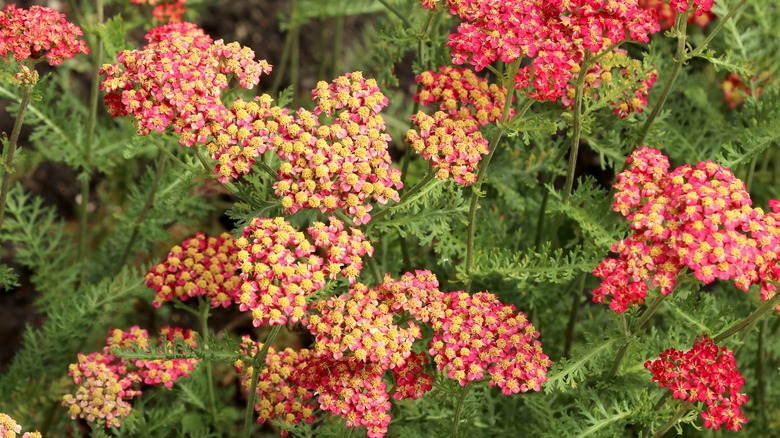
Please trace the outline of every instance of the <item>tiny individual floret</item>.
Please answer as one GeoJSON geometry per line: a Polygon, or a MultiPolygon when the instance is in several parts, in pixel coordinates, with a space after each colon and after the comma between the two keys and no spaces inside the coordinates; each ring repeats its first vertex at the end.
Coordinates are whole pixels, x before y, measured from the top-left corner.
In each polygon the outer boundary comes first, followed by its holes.
{"type": "Polygon", "coordinates": [[[28,60],[36,61],[45,56],[51,66],[58,65],[80,52],[88,55],[89,50],[84,41],[77,39],[84,34],[79,27],[67,21],[65,15],[48,7],[32,6],[28,9],[19,8],[12,3],[7,5],[0,15],[0,58],[7,58],[10,54],[18,61],[28,60]]]}
{"type": "MultiPolygon", "coordinates": [[[[315,420],[314,411],[316,405],[312,403],[315,394],[311,391],[294,383],[290,377],[306,366],[312,355],[308,349],[296,350],[288,348],[278,352],[273,347],[269,347],[265,360],[265,365],[256,377],[252,366],[246,367],[242,361],[236,362],[236,368],[241,377],[242,386],[247,393],[250,389],[253,377],[258,379],[256,390],[257,394],[256,401],[254,408],[258,415],[257,421],[262,424],[268,421],[279,421],[288,426],[292,426],[302,423],[310,424],[315,420]]],[[[244,354],[255,355],[263,347],[263,343],[256,343],[246,336],[242,340],[241,348],[244,354]]],[[[286,430],[282,430],[281,435],[286,436],[290,433],[286,430]]]]}
{"type": "Polygon", "coordinates": [[[780,278],[777,261],[780,250],[780,232],[778,211],[766,212],[754,207],[743,182],[735,177],[731,171],[711,161],[681,166],[670,172],[668,159],[655,149],[639,148],[627,160],[629,167],[618,175],[613,209],[625,216],[630,223],[633,234],[613,245],[612,250],[619,256],[604,260],[594,271],[594,275],[602,279],[601,285],[593,291],[595,302],[608,302],[615,312],[622,313],[630,306],[643,303],[648,289],[648,284],[659,288],[663,295],[671,293],[675,285],[677,274],[684,268],[690,269],[696,278],[706,284],[718,280],[732,280],[737,288],[747,292],[751,284],[761,284],[761,300],[770,299],[776,292],[775,282],[780,278]]]}
{"type": "Polygon", "coordinates": [[[153,266],[146,276],[146,282],[149,287],[154,289],[157,294],[152,304],[158,309],[162,303],[176,299],[185,301],[192,297],[205,296],[213,307],[228,307],[233,301],[240,280],[236,274],[236,251],[234,251],[233,239],[227,232],[217,237],[209,237],[202,233],[198,233],[194,237],[186,239],[179,245],[173,247],[164,261],[153,266]]]}
{"type": "MultiPolygon", "coordinates": [[[[21,425],[17,424],[16,420],[4,413],[0,413],[0,438],[16,438],[17,434],[21,433],[21,425]]],[[[41,433],[37,431],[33,432],[25,432],[20,438],[41,438],[41,433]]]]}
{"type": "Polygon", "coordinates": [[[647,361],[643,366],[653,374],[652,381],[672,391],[673,398],[693,403],[704,403],[706,407],[703,411],[704,427],[717,430],[724,424],[727,430],[739,431],[747,421],[740,408],[747,400],[747,395],[739,392],[745,382],[737,367],[734,355],[725,347],[719,347],[704,335],[696,340],[693,348],[687,351],[681,351],[671,348],[660,354],[660,358],[654,361],[647,361]]]}
{"type": "Polygon", "coordinates": [[[251,312],[254,325],[285,324],[288,320],[295,323],[305,316],[308,305],[306,301],[309,295],[325,286],[325,274],[322,269],[324,262],[322,258],[314,254],[315,248],[306,238],[305,234],[293,227],[281,217],[275,218],[255,218],[244,230],[242,237],[234,242],[237,252],[237,263],[240,268],[240,289],[236,298],[241,310],[251,312]]]}

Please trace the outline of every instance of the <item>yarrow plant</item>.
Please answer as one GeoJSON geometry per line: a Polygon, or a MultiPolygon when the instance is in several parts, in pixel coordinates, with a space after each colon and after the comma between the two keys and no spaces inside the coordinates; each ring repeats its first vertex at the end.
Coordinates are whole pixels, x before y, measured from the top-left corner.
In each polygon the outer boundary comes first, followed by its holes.
{"type": "Polygon", "coordinates": [[[371,436],[663,436],[674,428],[686,436],[699,436],[702,428],[741,431],[748,436],[773,436],[780,410],[780,393],[771,376],[778,358],[780,219],[778,142],[780,103],[773,67],[780,57],[779,13],[772,0],[418,0],[261,2],[249,12],[241,2],[142,0],[115,2],[72,0],[52,7],[7,5],[0,14],[0,107],[10,114],[9,135],[0,135],[0,288],[0,327],[0,437],[79,436],[371,436]]]}

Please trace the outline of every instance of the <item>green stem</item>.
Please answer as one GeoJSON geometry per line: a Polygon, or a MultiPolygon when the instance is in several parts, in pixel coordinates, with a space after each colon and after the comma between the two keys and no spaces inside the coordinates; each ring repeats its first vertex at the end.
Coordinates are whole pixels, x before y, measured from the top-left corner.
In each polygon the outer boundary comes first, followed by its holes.
{"type": "MultiPolygon", "coordinates": [[[[202,339],[202,344],[205,351],[210,349],[208,341],[209,334],[208,319],[210,314],[211,306],[210,302],[202,297],[199,297],[200,314],[199,317],[201,325],[202,339]]],[[[214,386],[212,372],[212,365],[211,360],[206,359],[205,362],[208,385],[207,386],[208,392],[209,410],[213,420],[216,419],[216,400],[214,392],[214,386]]]]}
{"type": "Polygon", "coordinates": [[[628,348],[630,341],[631,332],[628,329],[624,313],[617,314],[618,315],[624,339],[624,342],[621,346],[618,352],[611,368],[608,374],[609,379],[617,375],[628,348]]]}
{"type": "Polygon", "coordinates": [[[679,421],[693,406],[692,404],[686,401],[687,402],[683,402],[678,410],[670,420],[661,427],[654,437],[659,438],[664,436],[670,429],[676,425],[679,421]]]}
{"type": "Polygon", "coordinates": [[[566,331],[566,335],[563,354],[563,357],[570,358],[571,350],[573,345],[575,329],[578,313],[580,307],[581,295],[587,276],[586,274],[582,274],[572,294],[572,304],[566,331]]]}
{"type": "Polygon", "coordinates": [[[471,389],[471,385],[467,383],[459,392],[459,396],[456,403],[453,421],[453,428],[451,438],[458,438],[458,431],[459,427],[464,404],[466,398],[471,389]]]}
{"type": "Polygon", "coordinates": [[[662,302],[667,296],[660,293],[648,306],[642,314],[637,322],[629,329],[626,325],[624,314],[619,314],[621,324],[626,341],[619,349],[612,367],[608,375],[610,378],[616,375],[624,358],[628,348],[629,344],[628,338],[633,334],[635,334],[646,329],[647,324],[662,302]]]}
{"type": "Polygon", "coordinates": [[[757,410],[763,414],[759,418],[760,424],[765,425],[767,419],[766,412],[769,412],[766,405],[765,390],[767,384],[766,377],[765,363],[766,355],[766,336],[768,324],[765,319],[759,329],[757,336],[757,345],[755,371],[757,378],[757,383],[755,397],[755,402],[757,406],[757,410]]]}
{"type": "Polygon", "coordinates": [[[255,354],[253,361],[252,375],[249,377],[252,379],[248,397],[248,403],[246,408],[243,435],[244,438],[251,438],[252,423],[257,386],[260,373],[265,365],[265,360],[269,347],[275,340],[281,328],[281,325],[273,325],[262,348],[255,354]]]}
{"type": "Polygon", "coordinates": [[[569,159],[564,190],[562,198],[562,203],[567,206],[572,191],[577,161],[579,145],[582,131],[582,108],[584,93],[585,78],[591,64],[590,57],[590,52],[586,51],[579,75],[575,83],[575,98],[573,110],[572,139],[570,148],[569,159]]]}
{"type": "Polygon", "coordinates": [[[707,46],[722,29],[727,22],[747,3],[747,0],[741,0],[735,7],[731,9],[727,15],[723,17],[718,20],[718,24],[710,31],[708,35],[705,39],[694,51],[690,53],[689,57],[696,56],[700,54],[705,50],[707,46]]]}
{"type": "Polygon", "coordinates": [[[687,60],[686,51],[687,29],[687,13],[677,13],[675,20],[675,31],[677,39],[677,50],[671,70],[662,88],[661,93],[653,108],[643,126],[637,144],[642,146],[651,126],[659,114],[675,81],[681,67],[687,60]]]}
{"type": "Polygon", "coordinates": [[[8,143],[8,147],[4,152],[4,166],[2,180],[2,184],[0,187],[0,230],[2,230],[6,205],[7,194],[8,194],[13,173],[13,167],[14,155],[17,148],[18,140],[25,115],[31,100],[32,85],[27,85],[23,87],[22,95],[17,116],[13,127],[11,137],[8,143]]]}
{"type": "Polygon", "coordinates": [[[290,27],[288,28],[281,58],[278,64],[278,70],[274,72],[275,76],[269,93],[272,97],[277,95],[285,73],[288,61],[290,58],[293,47],[293,39],[297,37],[297,30],[298,26],[294,23],[297,18],[297,10],[298,0],[291,0],[290,5],[290,27]]]}
{"type": "Polygon", "coordinates": [[[733,325],[714,337],[713,340],[716,344],[721,342],[744,329],[750,327],[763,317],[765,315],[774,309],[780,302],[780,293],[776,293],[772,298],[766,301],[757,309],[745,318],[733,325]]]}
{"type": "Polygon", "coordinates": [[[405,27],[409,29],[413,28],[412,22],[408,19],[407,14],[403,13],[398,7],[390,3],[386,0],[380,0],[378,1],[403,22],[405,27]]]}
{"type": "MultiPolygon", "coordinates": [[[[92,78],[90,97],[90,106],[87,123],[87,129],[84,153],[84,166],[81,177],[81,202],[79,206],[79,234],[77,254],[77,259],[83,261],[87,253],[88,219],[90,191],[91,167],[91,155],[94,144],[97,119],[97,115],[100,93],[100,78],[99,70],[103,63],[104,53],[102,41],[100,34],[96,32],[95,37],[96,55],[92,78]]],[[[102,24],[104,19],[103,0],[96,0],[97,22],[93,25],[98,26],[102,24]]],[[[81,283],[85,282],[89,265],[83,262],[80,274],[81,283]]]]}
{"type": "MultiPolygon", "coordinates": [[[[519,67],[521,59],[506,66],[506,71],[510,79],[507,85],[505,82],[506,90],[506,95],[501,120],[497,125],[496,131],[489,145],[489,152],[487,157],[480,163],[475,183],[473,185],[469,208],[467,235],[467,250],[465,266],[467,276],[470,275],[473,263],[476,226],[476,215],[478,207],[479,199],[482,196],[481,187],[486,177],[489,164],[498,147],[498,144],[506,129],[505,124],[508,122],[512,106],[512,99],[515,94],[515,73],[519,67]]],[[[534,99],[528,99],[521,110],[517,113],[516,118],[521,119],[525,114],[533,103],[534,99]]],[[[470,277],[467,281],[471,284],[470,277]]]]}
{"type": "Polygon", "coordinates": [[[374,258],[375,257],[367,257],[365,259],[371,271],[372,275],[375,279],[378,284],[382,282],[383,278],[380,270],[378,264],[374,258]]]}
{"type": "Polygon", "coordinates": [[[661,293],[659,293],[653,301],[649,304],[645,310],[641,315],[639,319],[632,328],[631,332],[636,332],[645,330],[650,319],[655,313],[658,309],[660,305],[667,296],[661,293]]]}
{"type": "Polygon", "coordinates": [[[155,175],[150,192],[148,193],[147,198],[133,225],[131,235],[123,251],[118,264],[119,270],[125,264],[134,245],[139,233],[141,224],[143,223],[154,204],[155,197],[160,185],[164,171],[167,156],[163,155],[158,163],[155,175]]]}

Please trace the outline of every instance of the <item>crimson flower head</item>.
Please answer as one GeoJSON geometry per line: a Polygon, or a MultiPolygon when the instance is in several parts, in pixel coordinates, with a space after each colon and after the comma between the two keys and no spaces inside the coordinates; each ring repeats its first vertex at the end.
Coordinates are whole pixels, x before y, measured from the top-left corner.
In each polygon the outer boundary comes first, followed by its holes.
{"type": "Polygon", "coordinates": [[[69,59],[80,52],[88,54],[89,50],[84,41],[77,39],[84,34],[79,27],[67,21],[65,15],[50,8],[39,6],[33,6],[28,9],[22,9],[13,4],[8,4],[0,15],[0,58],[6,58],[9,54],[19,61],[29,59],[36,60],[44,56],[52,66],[61,64],[65,59],[69,59]]]}
{"type": "Polygon", "coordinates": [[[725,347],[719,347],[704,335],[696,340],[693,348],[687,351],[681,351],[671,348],[660,354],[660,358],[654,361],[647,361],[643,366],[653,374],[652,381],[657,382],[663,388],[669,388],[673,393],[674,398],[692,403],[704,403],[706,407],[702,413],[705,428],[719,429],[724,424],[727,430],[739,431],[747,420],[739,407],[747,401],[747,396],[739,392],[745,381],[737,368],[734,355],[725,347]]]}

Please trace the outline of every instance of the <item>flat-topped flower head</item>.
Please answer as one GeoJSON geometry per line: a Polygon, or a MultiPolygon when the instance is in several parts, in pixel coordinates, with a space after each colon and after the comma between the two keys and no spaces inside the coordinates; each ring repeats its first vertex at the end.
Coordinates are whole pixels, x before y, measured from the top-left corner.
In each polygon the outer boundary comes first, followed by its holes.
{"type": "Polygon", "coordinates": [[[452,63],[457,64],[470,63],[479,71],[497,60],[510,63],[525,57],[533,58],[530,65],[520,69],[517,78],[518,88],[528,88],[530,98],[555,101],[563,95],[573,76],[573,69],[581,64],[586,50],[598,54],[613,44],[628,39],[645,42],[649,41],[649,35],[659,30],[659,25],[652,14],[638,5],[637,0],[573,0],[569,1],[525,0],[492,1],[488,0],[446,0],[450,12],[460,18],[461,22],[456,32],[450,35],[448,44],[452,49],[452,63]]]}
{"type": "MultiPolygon", "coordinates": [[[[22,427],[17,423],[15,419],[4,413],[0,413],[0,438],[16,438],[21,432],[22,427]]],[[[40,432],[37,431],[33,432],[25,432],[20,438],[41,438],[40,432]]]]}
{"type": "Polygon", "coordinates": [[[612,249],[619,257],[605,259],[594,271],[594,275],[604,280],[594,292],[594,302],[608,302],[615,312],[623,312],[630,306],[643,303],[649,284],[660,289],[663,294],[672,293],[678,273],[685,268],[690,269],[698,280],[708,284],[716,280],[731,280],[737,288],[746,292],[752,284],[761,284],[761,299],[766,300],[775,295],[775,283],[780,277],[777,260],[780,249],[780,230],[777,211],[767,212],[754,207],[743,182],[735,177],[731,171],[711,161],[681,166],[669,172],[669,160],[658,151],[648,148],[639,148],[628,159],[629,167],[619,175],[613,208],[629,220],[633,234],[613,245],[612,249]]]}
{"type": "Polygon", "coordinates": [[[324,260],[315,254],[315,247],[306,238],[305,234],[293,227],[281,217],[275,218],[255,218],[244,230],[242,237],[234,242],[237,252],[237,265],[240,269],[241,282],[236,298],[241,310],[251,312],[254,326],[273,324],[284,324],[288,321],[296,322],[303,318],[308,307],[306,300],[309,295],[325,286],[325,274],[322,269],[324,260]]]}
{"type": "Polygon", "coordinates": [[[359,229],[352,227],[347,232],[342,221],[330,216],[328,225],[318,221],[313,223],[307,231],[314,241],[314,246],[324,251],[326,264],[324,270],[330,279],[334,279],[339,275],[348,279],[351,284],[355,282],[363,267],[363,256],[372,256],[374,249],[371,243],[359,229]]]}
{"type": "Polygon", "coordinates": [[[169,253],[167,259],[153,266],[146,276],[146,284],[157,293],[152,305],[158,309],[162,303],[176,299],[185,301],[192,297],[205,296],[213,307],[228,307],[233,301],[240,280],[236,273],[236,254],[230,234],[224,233],[218,237],[210,237],[198,232],[195,236],[184,240],[181,245],[174,246],[169,253]]]}
{"type": "MultiPolygon", "coordinates": [[[[252,366],[246,367],[240,360],[236,364],[236,370],[241,376],[242,389],[249,393],[253,378],[257,378],[255,411],[258,415],[257,422],[263,424],[269,421],[280,422],[287,426],[293,426],[301,423],[310,424],[315,420],[314,411],[316,407],[312,399],[315,395],[313,391],[294,383],[290,377],[308,365],[312,356],[311,351],[306,349],[296,350],[288,348],[278,352],[273,347],[269,347],[265,360],[265,365],[256,377],[252,366]]],[[[242,340],[241,347],[244,354],[255,355],[262,348],[264,344],[255,342],[245,335],[242,340]]],[[[286,436],[290,433],[286,430],[282,430],[281,436],[286,436]]]]}
{"type": "Polygon", "coordinates": [[[18,61],[31,60],[36,61],[44,56],[49,64],[53,66],[61,64],[64,60],[69,59],[79,53],[89,54],[89,50],[84,41],[77,38],[84,35],[79,27],[67,21],[65,15],[48,7],[32,6],[28,9],[19,8],[14,4],[8,4],[0,15],[0,58],[6,58],[10,55],[18,61]]]}
{"type": "Polygon", "coordinates": [[[747,395],[739,392],[744,384],[744,380],[737,367],[734,355],[725,347],[719,347],[704,334],[700,339],[696,340],[694,345],[689,351],[681,351],[671,348],[660,354],[659,359],[645,362],[644,367],[652,373],[652,382],[658,382],[661,387],[670,389],[674,398],[696,404],[701,402],[706,406],[702,413],[705,428],[712,428],[717,430],[722,426],[729,430],[739,431],[747,421],[746,417],[742,414],[740,406],[747,401],[747,395]]]}
{"type": "Polygon", "coordinates": [[[318,209],[323,212],[330,212],[339,208],[344,210],[357,225],[369,223],[374,202],[381,204],[400,199],[398,192],[403,186],[399,170],[390,167],[391,161],[388,149],[390,137],[386,132],[386,124],[380,113],[388,104],[387,97],[382,93],[374,79],[365,79],[361,72],[352,72],[339,77],[330,83],[321,81],[311,93],[316,105],[313,111],[300,109],[292,115],[277,107],[271,109],[273,117],[272,141],[278,156],[284,161],[277,171],[279,179],[274,185],[275,194],[281,198],[286,213],[294,213],[304,208],[318,209]],[[331,121],[323,125],[326,116],[331,121]]]}
{"type": "Polygon", "coordinates": [[[116,64],[104,64],[100,71],[107,77],[101,84],[101,88],[106,91],[105,101],[112,116],[131,115],[135,118],[139,134],[146,135],[153,131],[162,132],[171,127],[180,137],[179,144],[189,147],[196,143],[206,143],[211,132],[210,125],[214,123],[221,124],[229,117],[229,112],[220,99],[221,93],[229,87],[228,75],[236,78],[240,87],[251,88],[258,84],[261,75],[270,73],[271,67],[265,60],[255,61],[253,51],[236,43],[225,44],[222,40],[214,41],[200,29],[191,23],[171,23],[152,29],[146,36],[148,43],[142,50],[126,50],[119,53],[116,64]]]}

